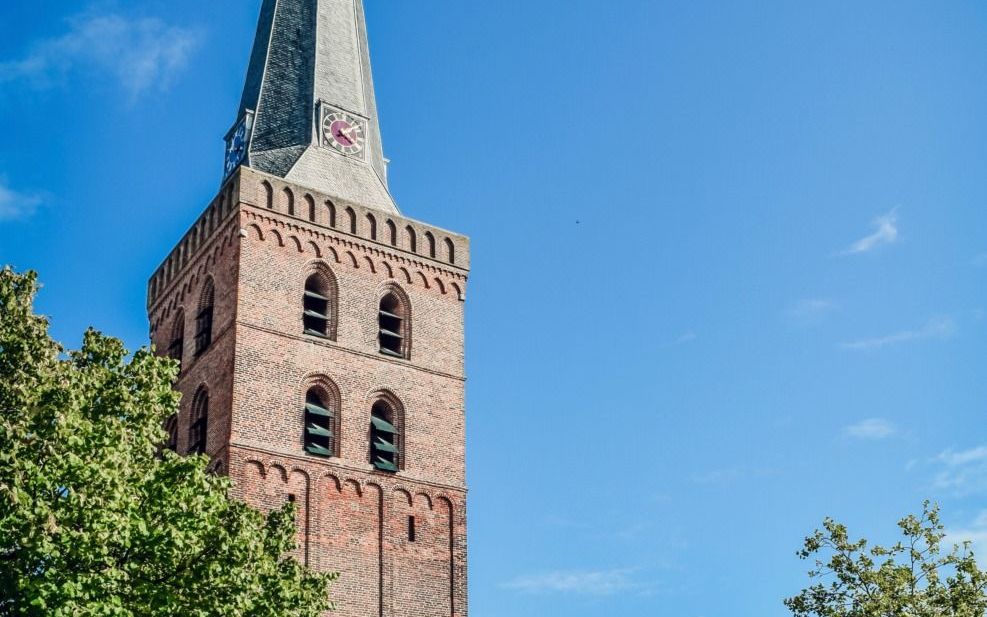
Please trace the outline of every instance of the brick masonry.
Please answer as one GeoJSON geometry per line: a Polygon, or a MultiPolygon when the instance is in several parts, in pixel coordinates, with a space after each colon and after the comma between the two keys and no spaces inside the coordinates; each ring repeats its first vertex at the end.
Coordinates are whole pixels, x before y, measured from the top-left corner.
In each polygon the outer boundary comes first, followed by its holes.
{"type": "Polygon", "coordinates": [[[464,360],[464,303],[469,264],[469,241],[465,237],[395,215],[319,194],[256,170],[240,168],[150,280],[148,309],[153,343],[164,352],[171,346],[175,322],[185,315],[183,367],[177,386],[184,396],[178,423],[178,451],[187,449],[190,408],[196,392],[207,389],[210,399],[207,450],[217,468],[232,477],[237,495],[264,511],[293,499],[299,507],[299,558],[314,568],[342,572],[333,594],[340,617],[467,616],[464,360]],[[369,462],[370,407],[382,396],[399,402],[403,440],[402,470],[394,475],[376,471],[369,462]],[[339,415],[339,457],[328,459],[307,455],[303,446],[305,393],[317,382],[333,394],[332,407],[339,415]],[[306,278],[315,271],[327,272],[337,282],[335,341],[303,335],[302,298],[306,278]],[[377,314],[380,297],[396,288],[410,301],[410,351],[407,360],[379,354],[377,314]],[[194,355],[195,326],[201,291],[210,279],[215,287],[213,343],[199,358],[194,355]],[[415,520],[415,541],[409,537],[409,518],[415,520]]]}

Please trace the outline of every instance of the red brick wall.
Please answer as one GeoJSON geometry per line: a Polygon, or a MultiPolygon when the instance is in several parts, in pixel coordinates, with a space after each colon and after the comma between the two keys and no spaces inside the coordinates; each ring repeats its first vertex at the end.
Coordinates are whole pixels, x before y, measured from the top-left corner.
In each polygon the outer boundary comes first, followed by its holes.
{"type": "Polygon", "coordinates": [[[186,353],[178,389],[184,394],[179,424],[179,452],[186,448],[191,397],[202,384],[210,391],[210,422],[207,450],[233,478],[238,496],[264,511],[279,507],[293,495],[299,508],[299,558],[316,568],[342,572],[333,594],[342,617],[466,616],[465,444],[463,303],[469,258],[467,239],[436,228],[330,200],[245,168],[233,178],[148,284],[153,341],[163,352],[169,347],[173,320],[184,306],[186,353]],[[399,475],[378,472],[369,464],[369,419],[375,396],[384,391],[401,402],[405,462],[399,475]],[[309,384],[330,383],[339,420],[340,457],[328,460],[307,455],[303,448],[304,397],[309,384]],[[332,272],[338,286],[336,336],[332,342],[307,336],[302,333],[301,310],[305,280],[317,266],[332,272]],[[411,357],[397,360],[378,354],[377,313],[380,296],[397,285],[411,301],[411,357]],[[213,345],[199,358],[192,357],[199,293],[208,276],[213,278],[216,292],[213,345]],[[295,214],[289,215],[283,197],[285,187],[294,192],[295,214]],[[408,541],[408,517],[416,517],[416,542],[408,541]],[[353,209],[359,227],[352,234],[344,212],[353,209]],[[376,239],[370,237],[368,213],[377,217],[376,239]],[[446,238],[455,246],[455,264],[444,251],[446,238]],[[432,258],[426,234],[436,237],[436,255],[432,258]],[[415,247],[405,229],[415,229],[415,247]],[[399,232],[392,239],[389,220],[399,232]],[[308,204],[316,203],[314,222],[308,204]]]}

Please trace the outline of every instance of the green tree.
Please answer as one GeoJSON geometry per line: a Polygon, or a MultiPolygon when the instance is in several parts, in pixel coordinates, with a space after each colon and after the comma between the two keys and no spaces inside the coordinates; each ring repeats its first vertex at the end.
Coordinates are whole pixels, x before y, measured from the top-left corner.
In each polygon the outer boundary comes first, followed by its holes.
{"type": "Polygon", "coordinates": [[[179,395],[172,388],[178,370],[175,362],[160,358],[145,349],[130,356],[119,341],[89,330],[80,350],[67,353],[49,337],[47,320],[33,312],[33,301],[38,287],[35,274],[20,275],[5,267],[0,272],[0,596],[0,616],[54,616],[313,617],[332,608],[327,589],[336,575],[311,573],[289,555],[295,548],[294,514],[290,506],[265,516],[229,496],[229,480],[209,473],[205,457],[182,457],[161,448],[166,439],[162,423],[178,410],[179,395]]]}
{"type": "Polygon", "coordinates": [[[943,553],[944,526],[940,523],[939,508],[926,501],[922,516],[909,516],[898,523],[903,539],[891,547],[874,546],[869,548],[866,540],[851,540],[845,526],[829,519],[824,522],[824,528],[806,539],[799,556],[803,559],[814,559],[816,566],[808,575],[819,582],[784,602],[796,617],[984,617],[987,606],[987,575],[979,569],[969,543],[959,546],[953,545],[943,553]]]}

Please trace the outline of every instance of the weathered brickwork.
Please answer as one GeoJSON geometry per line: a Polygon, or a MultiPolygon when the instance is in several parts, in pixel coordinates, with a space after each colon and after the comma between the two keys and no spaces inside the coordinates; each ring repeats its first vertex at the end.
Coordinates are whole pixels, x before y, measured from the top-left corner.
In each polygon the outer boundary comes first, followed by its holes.
{"type": "Polygon", "coordinates": [[[241,168],[150,280],[148,305],[154,345],[164,354],[173,344],[176,319],[184,315],[183,369],[177,386],[184,396],[177,429],[179,452],[188,449],[192,400],[203,387],[210,393],[207,450],[218,469],[232,477],[238,496],[266,511],[292,500],[298,505],[299,558],[317,569],[341,571],[342,576],[333,593],[341,617],[467,616],[464,360],[463,315],[470,247],[465,237],[392,214],[319,194],[252,169],[241,168]],[[401,470],[394,474],[375,470],[370,457],[371,407],[382,397],[398,408],[395,423],[401,434],[401,470]],[[321,386],[336,417],[338,457],[322,458],[305,452],[305,394],[312,385],[321,386]],[[335,318],[328,339],[305,334],[302,315],[306,278],[318,271],[333,281],[335,318]],[[406,359],[380,354],[378,317],[381,299],[390,290],[407,300],[409,317],[406,359]],[[204,353],[195,357],[196,316],[207,280],[215,289],[212,343],[204,353]]]}

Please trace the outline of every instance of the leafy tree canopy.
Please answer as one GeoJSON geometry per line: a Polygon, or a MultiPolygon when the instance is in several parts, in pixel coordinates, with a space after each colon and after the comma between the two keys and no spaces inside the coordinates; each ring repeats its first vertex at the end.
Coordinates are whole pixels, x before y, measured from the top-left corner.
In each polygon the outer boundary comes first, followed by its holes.
{"type": "Polygon", "coordinates": [[[160,447],[166,439],[162,424],[178,410],[179,395],[172,388],[177,372],[176,363],[141,349],[131,357],[119,341],[88,330],[80,350],[66,353],[48,334],[48,320],[34,313],[33,301],[38,287],[35,274],[20,275],[5,267],[0,272],[0,616],[283,617],[314,617],[331,608],[327,588],[336,575],[311,573],[290,556],[295,547],[294,513],[289,506],[266,517],[229,496],[229,480],[209,474],[205,457],[181,457],[160,447]]]}
{"type": "Polygon", "coordinates": [[[922,516],[909,516],[897,523],[903,538],[892,547],[868,546],[867,540],[852,540],[846,527],[830,519],[824,521],[824,528],[808,538],[799,554],[802,559],[814,559],[816,566],[809,576],[819,582],[784,602],[796,617],[983,617],[987,608],[987,575],[979,569],[969,544],[954,546],[943,553],[944,528],[940,521],[939,508],[926,502],[922,516]]]}

